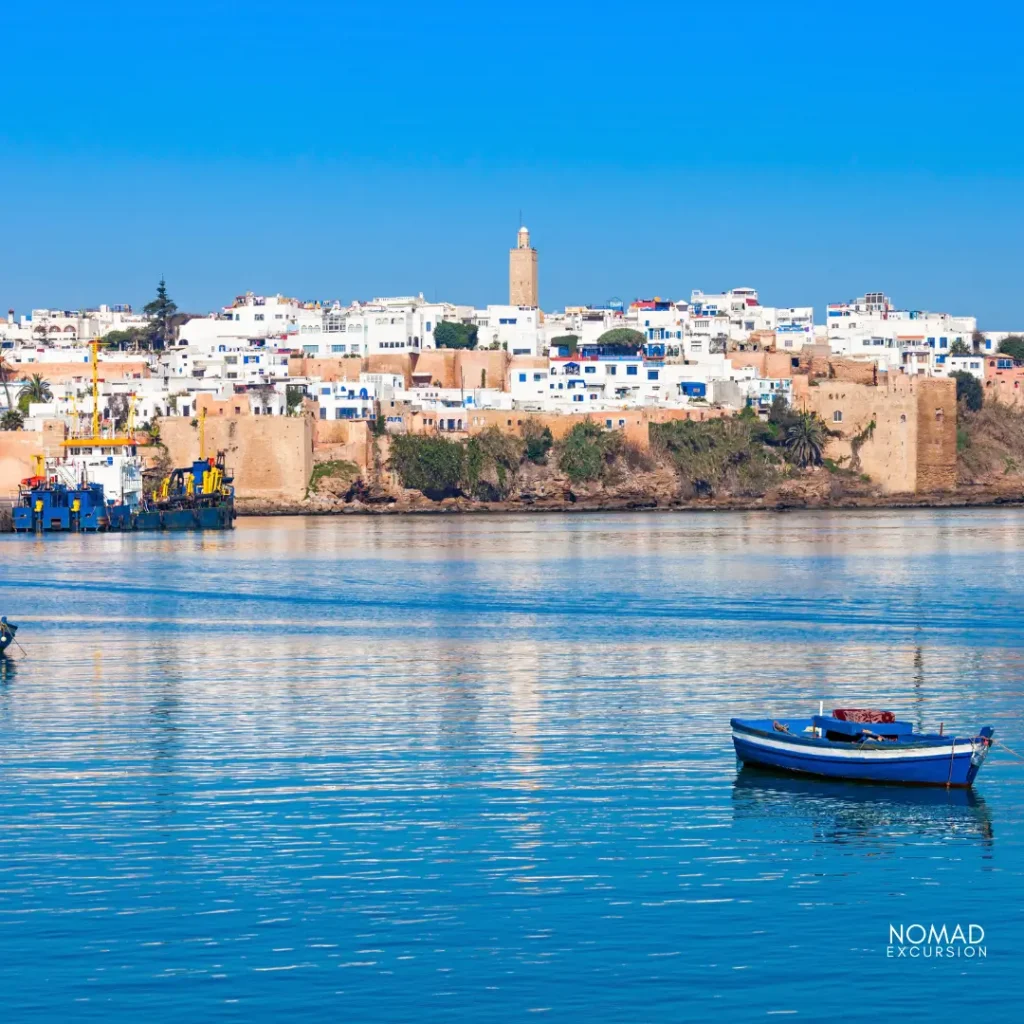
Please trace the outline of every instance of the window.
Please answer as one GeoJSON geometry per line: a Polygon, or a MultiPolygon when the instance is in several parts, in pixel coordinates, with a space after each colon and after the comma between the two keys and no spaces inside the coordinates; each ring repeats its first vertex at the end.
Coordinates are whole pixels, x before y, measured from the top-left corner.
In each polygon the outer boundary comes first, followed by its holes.
{"type": "Polygon", "coordinates": [[[610,365],[606,367],[606,374],[612,376],[616,375],[617,369],[616,365],[610,365]]]}
{"type": "Polygon", "coordinates": [[[592,374],[596,373],[596,367],[588,365],[584,369],[586,374],[592,374]]]}
{"type": "Polygon", "coordinates": [[[582,402],[584,397],[584,396],[580,394],[577,394],[573,396],[573,401],[578,402],[582,402]]]}
{"type": "Polygon", "coordinates": [[[638,367],[635,365],[627,365],[627,375],[631,375],[633,376],[638,375],[638,367]]]}
{"type": "Polygon", "coordinates": [[[526,373],[519,373],[518,377],[520,382],[526,382],[527,378],[527,377],[526,373]]]}
{"type": "Polygon", "coordinates": [[[538,372],[533,374],[533,378],[534,382],[540,382],[543,378],[543,374],[538,372]]]}
{"type": "Polygon", "coordinates": [[[320,407],[320,419],[324,420],[327,419],[327,409],[324,407],[320,407]]]}
{"type": "Polygon", "coordinates": [[[619,419],[618,424],[621,428],[625,426],[625,420],[623,419],[619,419]]]}
{"type": "Polygon", "coordinates": [[[425,333],[430,333],[432,329],[432,323],[428,320],[425,325],[425,333]]]}
{"type": "Polygon", "coordinates": [[[947,346],[947,339],[945,338],[941,338],[940,341],[940,348],[946,348],[947,346]]]}
{"type": "Polygon", "coordinates": [[[842,422],[843,418],[842,411],[836,409],[833,413],[833,422],[837,423],[842,422]]]}
{"type": "Polygon", "coordinates": [[[648,370],[647,377],[648,381],[657,381],[659,378],[659,371],[655,370],[648,370]]]}
{"type": "Polygon", "coordinates": [[[265,315],[261,313],[257,314],[255,314],[254,319],[254,320],[258,321],[262,321],[265,319],[265,315]]]}
{"type": "Polygon", "coordinates": [[[613,425],[613,423],[612,419],[607,419],[606,422],[606,428],[611,429],[613,425]]]}
{"type": "Polygon", "coordinates": [[[344,353],[346,350],[346,345],[342,344],[336,344],[331,346],[331,351],[334,353],[344,353]]]}

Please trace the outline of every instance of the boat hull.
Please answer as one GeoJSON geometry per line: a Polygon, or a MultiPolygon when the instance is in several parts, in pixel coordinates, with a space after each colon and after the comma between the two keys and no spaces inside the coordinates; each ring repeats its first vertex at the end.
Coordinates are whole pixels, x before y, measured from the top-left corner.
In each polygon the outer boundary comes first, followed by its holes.
{"type": "Polygon", "coordinates": [[[971,787],[988,751],[988,743],[983,737],[939,739],[915,744],[885,743],[842,744],[785,733],[768,733],[762,730],[741,725],[733,720],[732,733],[737,756],[742,762],[795,774],[860,781],[924,785],[971,787]]]}

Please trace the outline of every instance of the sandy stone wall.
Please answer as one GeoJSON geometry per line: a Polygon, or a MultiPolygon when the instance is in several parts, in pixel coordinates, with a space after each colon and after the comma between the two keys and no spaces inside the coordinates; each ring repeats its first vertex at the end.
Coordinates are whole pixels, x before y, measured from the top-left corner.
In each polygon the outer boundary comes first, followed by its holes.
{"type": "MultiPolygon", "coordinates": [[[[12,380],[27,379],[37,373],[51,384],[60,384],[79,380],[91,382],[92,376],[91,362],[87,359],[67,362],[45,362],[26,364],[13,364],[14,374],[12,380]]],[[[148,365],[139,360],[101,360],[98,365],[98,377],[101,382],[148,378],[152,375],[148,365]]]]}
{"type": "Polygon", "coordinates": [[[289,359],[289,376],[302,376],[319,377],[328,382],[339,381],[357,381],[363,368],[363,360],[357,356],[330,358],[319,358],[292,355],[289,359]]]}
{"type": "Polygon", "coordinates": [[[917,387],[918,421],[916,491],[921,493],[954,490],[957,482],[957,418],[956,385],[952,378],[921,378],[917,387]]]}
{"type": "Polygon", "coordinates": [[[61,442],[65,439],[66,431],[63,421],[47,420],[40,431],[0,431],[0,500],[13,497],[21,480],[34,474],[33,455],[55,457],[61,453],[61,442]]]}
{"type": "Polygon", "coordinates": [[[956,477],[956,413],[955,382],[950,378],[928,378],[895,374],[883,375],[878,386],[833,379],[813,379],[801,374],[794,378],[793,400],[796,407],[817,413],[829,428],[840,432],[840,436],[830,440],[825,454],[868,476],[887,493],[907,493],[953,489],[956,477]],[[864,436],[859,448],[859,467],[854,458],[854,440],[859,435],[864,436]]]}
{"type": "Polygon", "coordinates": [[[799,357],[799,353],[786,351],[781,352],[767,351],[738,351],[728,353],[727,358],[734,368],[738,369],[752,366],[760,377],[777,379],[790,378],[797,370],[793,366],[793,359],[799,357]]]}
{"type": "Polygon", "coordinates": [[[418,357],[414,354],[386,353],[379,353],[368,356],[364,362],[363,368],[366,372],[395,374],[404,376],[406,387],[412,387],[412,373],[418,357]]]}
{"type": "Polygon", "coordinates": [[[548,414],[519,411],[473,410],[468,412],[467,433],[474,434],[495,426],[506,432],[520,433],[526,421],[534,421],[542,427],[548,427],[556,440],[561,439],[578,423],[588,419],[606,428],[610,419],[612,429],[622,430],[626,438],[644,447],[649,445],[649,424],[679,420],[705,420],[733,414],[730,410],[710,408],[704,409],[635,409],[573,414],[548,414]]]}
{"type": "Polygon", "coordinates": [[[314,462],[341,460],[353,462],[365,471],[372,461],[372,441],[368,422],[360,420],[347,421],[343,420],[325,420],[313,419],[313,454],[314,462]]]}
{"type": "MultiPolygon", "coordinates": [[[[234,473],[236,493],[239,498],[261,498],[273,500],[299,500],[304,497],[313,467],[313,421],[308,417],[248,416],[207,417],[205,425],[206,451],[208,455],[224,449],[228,470],[234,473]]],[[[160,420],[161,437],[175,466],[186,465],[199,456],[198,427],[193,427],[191,417],[165,417],[160,420]]]]}

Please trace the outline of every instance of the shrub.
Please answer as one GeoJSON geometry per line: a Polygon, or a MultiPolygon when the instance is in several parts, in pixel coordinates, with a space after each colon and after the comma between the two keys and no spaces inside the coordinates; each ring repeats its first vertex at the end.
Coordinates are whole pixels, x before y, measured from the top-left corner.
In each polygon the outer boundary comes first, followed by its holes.
{"type": "Polygon", "coordinates": [[[396,435],[392,438],[389,467],[396,472],[406,488],[418,490],[434,501],[460,494],[464,475],[466,451],[462,444],[441,437],[424,435],[396,435]]]}
{"type": "Polygon", "coordinates": [[[546,465],[548,460],[548,454],[554,443],[552,434],[548,426],[540,427],[534,420],[527,420],[522,427],[522,433],[525,444],[524,456],[529,461],[537,465],[546,465]]]}
{"type": "Polygon", "coordinates": [[[498,427],[491,427],[466,442],[463,469],[462,488],[465,493],[478,500],[491,501],[504,501],[515,491],[518,481],[524,446],[520,438],[504,433],[498,427]]]}
{"type": "Polygon", "coordinates": [[[615,436],[605,432],[601,427],[588,419],[574,425],[559,444],[559,467],[573,483],[598,480],[602,475],[605,467],[605,453],[609,446],[609,438],[615,436]]]}
{"type": "Polygon", "coordinates": [[[971,373],[963,371],[957,371],[951,375],[956,381],[956,395],[958,403],[962,402],[968,409],[975,412],[981,410],[984,400],[984,391],[980,381],[971,373]]]}
{"type": "Polygon", "coordinates": [[[761,493],[774,482],[778,474],[774,456],[755,436],[755,426],[750,419],[738,416],[701,422],[680,420],[651,424],[649,429],[652,446],[669,457],[681,479],[683,490],[695,495],[712,495],[724,486],[740,494],[761,493]]]}

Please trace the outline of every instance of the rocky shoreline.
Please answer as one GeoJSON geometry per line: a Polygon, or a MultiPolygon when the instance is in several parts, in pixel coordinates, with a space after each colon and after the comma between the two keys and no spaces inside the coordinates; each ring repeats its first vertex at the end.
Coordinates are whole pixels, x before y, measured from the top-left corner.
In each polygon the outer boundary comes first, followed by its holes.
{"type": "Polygon", "coordinates": [[[778,495],[747,498],[669,499],[652,496],[580,496],[563,500],[483,502],[462,498],[449,498],[436,502],[422,497],[375,502],[351,501],[326,501],[319,497],[299,502],[280,502],[261,499],[241,499],[236,504],[238,515],[247,517],[356,515],[363,516],[417,515],[558,514],[609,512],[777,512],[819,510],[847,511],[885,509],[943,509],[1024,506],[1024,492],[979,488],[929,494],[853,494],[826,497],[778,495]]]}

